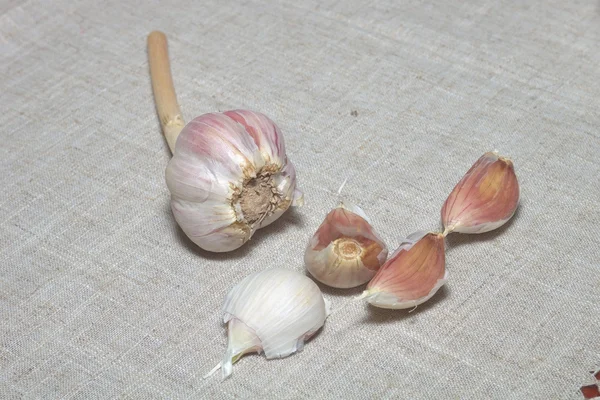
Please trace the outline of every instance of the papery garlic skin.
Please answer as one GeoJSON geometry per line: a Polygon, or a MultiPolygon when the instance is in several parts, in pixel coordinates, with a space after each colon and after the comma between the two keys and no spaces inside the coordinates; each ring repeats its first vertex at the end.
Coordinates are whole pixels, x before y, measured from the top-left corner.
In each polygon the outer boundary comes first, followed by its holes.
{"type": "Polygon", "coordinates": [[[487,232],[498,228],[506,223],[514,214],[518,206],[520,194],[519,186],[512,162],[491,151],[483,155],[469,170],[453,190],[445,202],[441,212],[443,225],[446,233],[455,232],[474,234],[487,232]]]}
{"type": "Polygon", "coordinates": [[[304,342],[322,327],[329,313],[329,306],[317,285],[308,277],[295,271],[283,269],[269,269],[247,276],[228,293],[223,308],[224,322],[228,324],[228,347],[222,361],[213,371],[220,367],[224,379],[232,373],[232,364],[244,354],[251,352],[264,352],[267,359],[283,358],[303,349],[304,342]]]}
{"type": "Polygon", "coordinates": [[[311,239],[306,249],[304,258],[306,267],[313,277],[326,285],[338,288],[352,288],[368,282],[376,273],[387,258],[388,250],[383,241],[375,232],[365,214],[358,206],[342,204],[330,212],[311,239]]]}
{"type": "Polygon", "coordinates": [[[286,156],[283,137],[275,124],[263,114],[246,110],[234,110],[222,113],[209,113],[196,118],[187,124],[178,137],[174,154],[167,167],[166,179],[171,195],[171,207],[176,220],[187,236],[200,247],[208,251],[223,252],[234,250],[248,241],[255,231],[271,223],[281,216],[290,205],[301,205],[302,194],[296,187],[296,174],[293,166],[286,156]]]}
{"type": "Polygon", "coordinates": [[[448,275],[445,269],[445,257],[444,238],[442,234],[436,233],[417,232],[409,236],[400,246],[369,283],[366,289],[360,297],[365,299],[371,304],[380,308],[395,309],[413,308],[429,300],[447,281],[448,275]]]}

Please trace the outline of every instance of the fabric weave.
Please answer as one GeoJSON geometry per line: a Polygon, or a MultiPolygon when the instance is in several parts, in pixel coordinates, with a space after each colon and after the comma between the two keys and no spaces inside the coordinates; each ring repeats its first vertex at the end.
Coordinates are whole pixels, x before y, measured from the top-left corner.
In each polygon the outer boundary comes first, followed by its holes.
{"type": "Polygon", "coordinates": [[[2,140],[0,160],[0,399],[17,398],[202,398],[581,399],[578,388],[590,380],[589,371],[600,366],[600,178],[600,68],[600,6],[597,0],[555,1],[318,1],[169,1],[10,0],[0,3],[0,121],[2,140]],[[329,210],[339,203],[338,188],[347,179],[341,196],[364,210],[392,252],[405,236],[417,230],[440,230],[440,208],[455,184],[484,152],[495,149],[514,161],[523,196],[517,214],[504,229],[477,236],[450,235],[447,245],[448,284],[433,298],[412,312],[375,309],[351,298],[362,291],[321,288],[334,309],[323,330],[300,353],[272,362],[259,355],[245,356],[235,365],[231,379],[201,379],[221,358],[227,342],[220,309],[227,291],[249,273],[273,266],[303,271],[303,249],[329,210]],[[280,126],[307,203],[256,234],[249,244],[230,255],[201,252],[178,228],[170,211],[164,171],[170,155],[156,118],[145,50],[146,35],[157,28],[168,34],[175,86],[186,122],[205,112],[242,108],[264,112],[280,126]]]}

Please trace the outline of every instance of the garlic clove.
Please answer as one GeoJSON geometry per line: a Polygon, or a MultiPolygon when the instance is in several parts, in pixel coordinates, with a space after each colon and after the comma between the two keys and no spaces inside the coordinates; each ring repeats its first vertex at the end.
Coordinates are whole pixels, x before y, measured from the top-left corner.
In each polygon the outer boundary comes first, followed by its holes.
{"type": "Polygon", "coordinates": [[[221,368],[223,379],[231,374],[233,364],[244,354],[263,351],[267,359],[283,358],[303,349],[305,341],[322,327],[329,312],[329,306],[323,297],[319,288],[310,278],[297,272],[284,269],[271,269],[258,272],[246,277],[228,293],[223,307],[224,322],[228,324],[228,346],[222,361],[208,375],[221,368]]]}
{"type": "Polygon", "coordinates": [[[180,225],[184,226],[188,237],[194,241],[202,240],[204,250],[212,250],[217,251],[227,243],[233,248],[239,247],[243,242],[243,238],[246,233],[244,230],[245,226],[241,224],[236,224],[237,218],[235,211],[231,207],[215,201],[206,201],[202,203],[203,207],[201,209],[196,202],[187,201],[182,199],[172,199],[171,208],[176,220],[181,221],[180,225]],[[200,212],[210,208],[210,213],[200,212]]]}
{"type": "Polygon", "coordinates": [[[253,139],[262,155],[262,157],[266,164],[272,164],[281,165],[285,164],[285,145],[278,127],[269,120],[265,115],[246,110],[234,110],[223,113],[242,125],[253,139]]]}
{"type": "Polygon", "coordinates": [[[453,190],[445,202],[441,212],[445,233],[456,232],[473,234],[491,231],[503,225],[515,214],[519,201],[519,186],[512,162],[508,159],[504,158],[493,152],[488,152],[483,155],[469,170],[453,190]]]}
{"type": "Polygon", "coordinates": [[[306,267],[313,277],[326,285],[338,288],[349,288],[361,285],[370,280],[387,258],[388,250],[381,238],[376,234],[364,212],[357,206],[342,204],[327,214],[325,219],[309,242],[304,257],[306,267]]]}
{"type": "Polygon", "coordinates": [[[174,154],[166,170],[166,179],[171,195],[171,207],[176,220],[188,237],[205,250],[223,252],[237,249],[250,239],[254,232],[277,219],[293,204],[302,204],[302,193],[296,188],[296,174],[293,164],[287,160],[283,138],[276,125],[262,114],[246,110],[234,110],[223,113],[209,113],[196,118],[186,125],[177,139],[174,154]]]}
{"type": "Polygon", "coordinates": [[[445,267],[445,259],[444,238],[442,234],[434,233],[417,232],[409,236],[400,246],[369,283],[360,298],[364,298],[371,304],[380,308],[395,309],[404,309],[414,307],[430,299],[446,281],[448,276],[445,267]]]}
{"type": "Polygon", "coordinates": [[[273,176],[272,180],[277,192],[281,194],[281,198],[285,199],[287,203],[285,207],[281,206],[273,210],[271,214],[266,216],[258,225],[259,228],[265,227],[276,220],[286,211],[289,206],[299,206],[303,205],[303,193],[295,187],[296,179],[296,173],[292,163],[286,163],[279,174],[273,176]]]}
{"type": "Polygon", "coordinates": [[[292,201],[291,205],[294,206],[303,206],[304,204],[304,193],[297,189],[294,189],[292,197],[292,201]]]}

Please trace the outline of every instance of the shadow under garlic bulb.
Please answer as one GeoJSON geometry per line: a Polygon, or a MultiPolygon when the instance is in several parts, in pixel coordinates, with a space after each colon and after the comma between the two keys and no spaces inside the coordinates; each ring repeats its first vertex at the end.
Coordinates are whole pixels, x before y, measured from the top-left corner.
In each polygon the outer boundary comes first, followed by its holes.
{"type": "Polygon", "coordinates": [[[292,163],[287,159],[283,137],[276,124],[263,114],[247,110],[235,110],[201,115],[185,125],[177,102],[169,65],[166,36],[160,32],[152,32],[148,38],[148,50],[150,70],[156,105],[164,134],[173,155],[166,171],[166,181],[171,194],[171,206],[175,219],[186,235],[201,248],[215,252],[225,252],[237,249],[249,240],[255,231],[275,221],[292,205],[301,205],[303,201],[302,193],[296,188],[296,174],[292,163]]]}

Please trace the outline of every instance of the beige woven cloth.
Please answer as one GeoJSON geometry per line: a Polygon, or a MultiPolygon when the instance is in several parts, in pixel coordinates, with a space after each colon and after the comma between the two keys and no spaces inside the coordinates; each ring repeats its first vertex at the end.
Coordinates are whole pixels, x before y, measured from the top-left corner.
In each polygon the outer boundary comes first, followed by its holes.
{"type": "Polygon", "coordinates": [[[0,3],[0,185],[0,398],[125,398],[440,399],[581,399],[578,389],[600,364],[600,161],[600,5],[597,0],[555,1],[318,1],[169,1],[5,0],[0,3]],[[228,380],[202,378],[220,359],[227,343],[219,309],[228,290],[247,274],[273,266],[303,271],[303,248],[329,209],[338,203],[337,189],[346,178],[343,198],[361,205],[391,249],[414,230],[439,229],[439,211],[452,187],[483,152],[496,149],[514,160],[523,192],[519,213],[505,229],[475,237],[450,236],[447,253],[448,285],[429,302],[413,312],[377,310],[350,299],[361,291],[323,290],[335,309],[322,331],[298,354],[273,362],[257,355],[243,357],[228,380]],[[159,128],[149,81],[144,39],[153,28],[168,33],[176,89],[186,119],[210,111],[245,107],[266,113],[281,126],[307,204],[256,235],[250,244],[227,256],[202,253],[180,232],[171,214],[163,172],[170,155],[159,128]]]}

